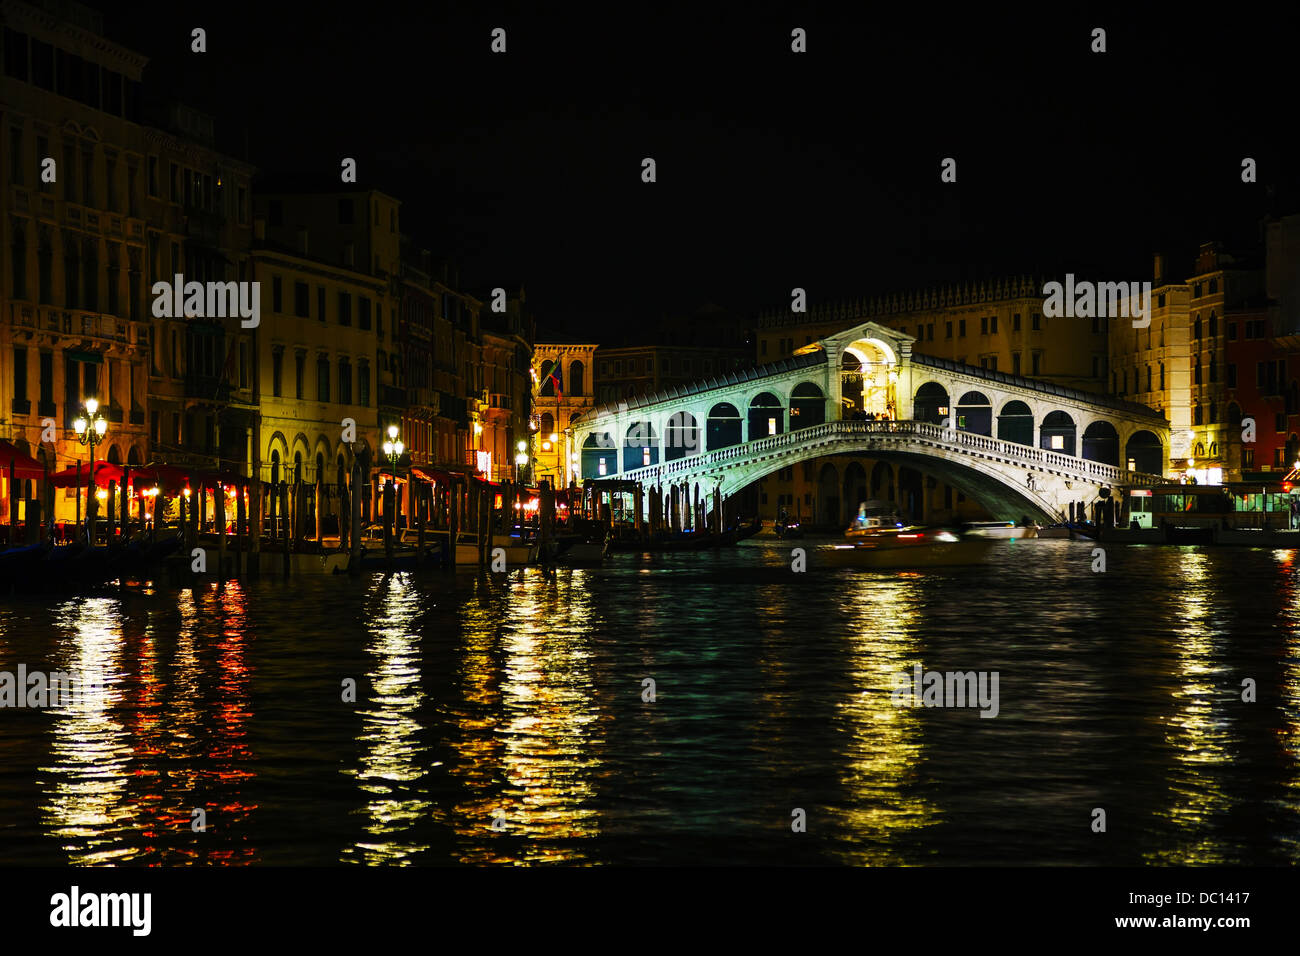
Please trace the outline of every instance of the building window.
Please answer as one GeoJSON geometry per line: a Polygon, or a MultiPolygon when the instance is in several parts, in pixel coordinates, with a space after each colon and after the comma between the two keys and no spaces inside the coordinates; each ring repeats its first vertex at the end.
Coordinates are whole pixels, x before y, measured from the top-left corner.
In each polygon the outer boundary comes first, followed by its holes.
{"type": "Polygon", "coordinates": [[[994,315],[990,317],[990,334],[998,334],[998,317],[994,315]]]}
{"type": "Polygon", "coordinates": [[[1013,313],[1013,324],[1012,331],[1021,331],[1021,315],[1018,313],[1013,313]]]}
{"type": "Polygon", "coordinates": [[[1041,314],[1036,312],[1031,314],[1031,330],[1041,330],[1041,314]]]}
{"type": "Polygon", "coordinates": [[[295,376],[295,396],[298,400],[304,398],[305,392],[305,354],[301,352],[297,352],[295,357],[296,361],[295,376]]]}
{"type": "Polygon", "coordinates": [[[358,395],[357,404],[367,407],[369,406],[370,388],[370,369],[368,365],[363,362],[358,368],[358,395]]]}
{"type": "Polygon", "coordinates": [[[953,322],[948,320],[945,324],[945,338],[949,339],[953,338],[953,322]]]}
{"type": "Polygon", "coordinates": [[[282,280],[280,276],[273,276],[272,281],[272,285],[273,301],[272,305],[274,314],[282,312],[282,280]]]}
{"type": "Polygon", "coordinates": [[[338,316],[338,324],[345,326],[351,326],[351,293],[339,292],[337,300],[338,316]]]}
{"type": "Polygon", "coordinates": [[[1018,376],[1021,372],[1021,354],[1017,352],[1012,354],[1012,373],[1018,376]]]}
{"type": "Polygon", "coordinates": [[[158,172],[159,159],[155,156],[149,156],[147,162],[147,190],[150,197],[159,197],[158,172]]]}
{"type": "Polygon", "coordinates": [[[282,381],[283,349],[277,348],[273,350],[272,359],[272,391],[273,397],[281,397],[282,393],[282,381]]]}
{"type": "Polygon", "coordinates": [[[1243,469],[1248,469],[1254,466],[1254,448],[1242,448],[1242,465],[1243,469]]]}
{"type": "Polygon", "coordinates": [[[1233,363],[1228,363],[1225,367],[1226,384],[1230,388],[1235,388],[1237,384],[1236,377],[1236,365],[1233,363]]]}
{"type": "Polygon", "coordinates": [[[1209,293],[1213,294],[1217,293],[1218,289],[1218,283],[1217,279],[1210,279],[1209,282],[1209,293]]]}
{"type": "Polygon", "coordinates": [[[339,364],[339,386],[338,401],[343,404],[352,404],[352,371],[350,360],[346,358],[341,358],[339,364]]]}
{"type": "Polygon", "coordinates": [[[1041,352],[1033,352],[1031,356],[1031,375],[1039,375],[1041,371],[1041,352]]]}
{"type": "Polygon", "coordinates": [[[1227,339],[1230,341],[1237,341],[1237,325],[1234,321],[1227,323],[1227,339]]]}
{"type": "Polygon", "coordinates": [[[370,330],[371,326],[371,300],[367,297],[363,296],[359,296],[357,301],[358,309],[358,327],[362,330],[370,330]]]}
{"type": "Polygon", "coordinates": [[[309,317],[309,300],[310,300],[308,283],[302,282],[295,282],[294,286],[295,308],[295,316],[304,318],[309,317]]]}
{"type": "Polygon", "coordinates": [[[934,337],[934,331],[935,327],[934,323],[928,323],[926,329],[926,337],[927,341],[933,341],[934,337]]]}
{"type": "Polygon", "coordinates": [[[1193,298],[1200,298],[1202,295],[1202,283],[1198,282],[1194,284],[1193,293],[1193,298]]]}
{"type": "Polygon", "coordinates": [[[1216,313],[1212,310],[1209,320],[1209,336],[1213,338],[1217,337],[1218,331],[1218,321],[1216,313]]]}
{"type": "Polygon", "coordinates": [[[325,403],[330,401],[330,363],[327,357],[318,357],[318,401],[325,403]]]}
{"type": "Polygon", "coordinates": [[[966,320],[962,318],[959,322],[959,337],[965,337],[966,333],[966,320]]]}

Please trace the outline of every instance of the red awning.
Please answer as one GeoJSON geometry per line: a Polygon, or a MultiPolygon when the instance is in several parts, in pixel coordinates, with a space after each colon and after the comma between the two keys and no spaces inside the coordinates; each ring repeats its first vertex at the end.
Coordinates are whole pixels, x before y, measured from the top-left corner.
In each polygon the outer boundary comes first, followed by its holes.
{"type": "MultiPolygon", "coordinates": [[[[79,482],[77,465],[51,475],[51,480],[54,486],[62,488],[87,487],[90,483],[90,472],[89,463],[85,463],[80,468],[80,480],[79,482]]],[[[96,461],[95,466],[95,484],[99,487],[107,487],[112,482],[120,482],[122,477],[122,467],[103,461],[96,461]]]]}
{"type": "Polygon", "coordinates": [[[426,481],[446,484],[452,482],[453,478],[451,473],[443,471],[416,467],[412,467],[410,471],[416,477],[426,481]]]}
{"type": "Polygon", "coordinates": [[[20,451],[12,444],[6,441],[0,440],[0,477],[8,478],[11,463],[13,467],[15,480],[40,479],[44,477],[45,471],[41,463],[20,451]]]}
{"type": "Polygon", "coordinates": [[[186,470],[165,464],[153,464],[153,465],[129,468],[128,479],[137,490],[150,485],[157,485],[165,495],[172,495],[181,491],[189,479],[189,474],[186,470]]]}

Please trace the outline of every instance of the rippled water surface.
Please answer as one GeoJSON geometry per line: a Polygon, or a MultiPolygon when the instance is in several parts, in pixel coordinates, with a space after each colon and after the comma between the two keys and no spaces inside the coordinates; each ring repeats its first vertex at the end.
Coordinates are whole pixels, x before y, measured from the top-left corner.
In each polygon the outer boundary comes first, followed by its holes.
{"type": "Polygon", "coordinates": [[[728,552],[613,558],[605,569],[561,571],[553,582],[532,569],[485,581],[464,575],[304,578],[59,600],[7,599],[0,607],[0,670],[104,668],[107,707],[0,708],[0,862],[8,864],[671,863],[1001,864],[1300,864],[1300,565],[1294,551],[1109,546],[1105,573],[1092,573],[1092,544],[1063,541],[999,543],[984,566],[918,572],[790,571],[789,544],[754,539],[728,552]],[[990,720],[971,708],[897,708],[890,702],[896,674],[924,670],[998,672],[999,714],[990,720]],[[1095,808],[1106,811],[1106,833],[1092,832],[1095,808]],[[805,811],[807,832],[791,832],[794,810],[805,811]],[[1241,701],[1245,678],[1255,681],[1257,702],[1241,701]],[[356,702],[343,701],[345,680],[356,680],[356,702]],[[655,681],[655,701],[643,701],[645,678],[655,681]],[[195,809],[205,811],[206,830],[194,832],[195,809]]]}

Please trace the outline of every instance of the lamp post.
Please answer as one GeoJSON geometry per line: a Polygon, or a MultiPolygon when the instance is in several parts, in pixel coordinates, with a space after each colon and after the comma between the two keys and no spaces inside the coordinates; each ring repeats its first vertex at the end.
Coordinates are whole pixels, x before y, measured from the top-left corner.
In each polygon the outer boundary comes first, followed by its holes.
{"type": "Polygon", "coordinates": [[[522,440],[517,443],[517,453],[515,457],[516,471],[516,476],[515,481],[517,485],[520,481],[520,470],[528,464],[529,458],[527,451],[527,445],[526,441],[522,440]]]}
{"type": "Polygon", "coordinates": [[[77,417],[72,423],[79,442],[90,449],[90,484],[87,495],[87,530],[88,540],[93,544],[94,534],[90,500],[92,494],[91,487],[95,486],[95,448],[103,439],[106,433],[108,424],[107,420],[98,414],[99,404],[95,398],[87,398],[84,403],[84,414],[77,417]]]}
{"type": "MultiPolygon", "coordinates": [[[[399,430],[397,425],[389,425],[387,432],[388,438],[382,444],[383,453],[390,463],[390,478],[389,483],[393,490],[394,505],[396,501],[396,489],[395,484],[397,463],[404,451],[405,445],[399,438],[399,430]]],[[[385,509],[389,508],[389,503],[385,497],[384,503],[385,509]]]]}

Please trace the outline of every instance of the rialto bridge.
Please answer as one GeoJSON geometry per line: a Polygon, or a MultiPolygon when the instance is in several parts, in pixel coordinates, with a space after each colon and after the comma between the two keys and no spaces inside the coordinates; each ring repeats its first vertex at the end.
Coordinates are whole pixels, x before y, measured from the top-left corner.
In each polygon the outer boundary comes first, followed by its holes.
{"type": "Polygon", "coordinates": [[[684,503],[730,497],[765,475],[808,459],[851,452],[910,467],[939,478],[971,495],[996,517],[1012,520],[1027,514],[1044,521],[1060,520],[1073,502],[1092,503],[1103,490],[1156,481],[1165,470],[1169,446],[1169,422],[1151,408],[1118,399],[912,353],[911,336],[868,322],[803,347],[788,359],[595,409],[571,423],[569,447],[581,449],[578,465],[583,479],[616,478],[635,481],[689,514],[696,509],[684,503]]]}

